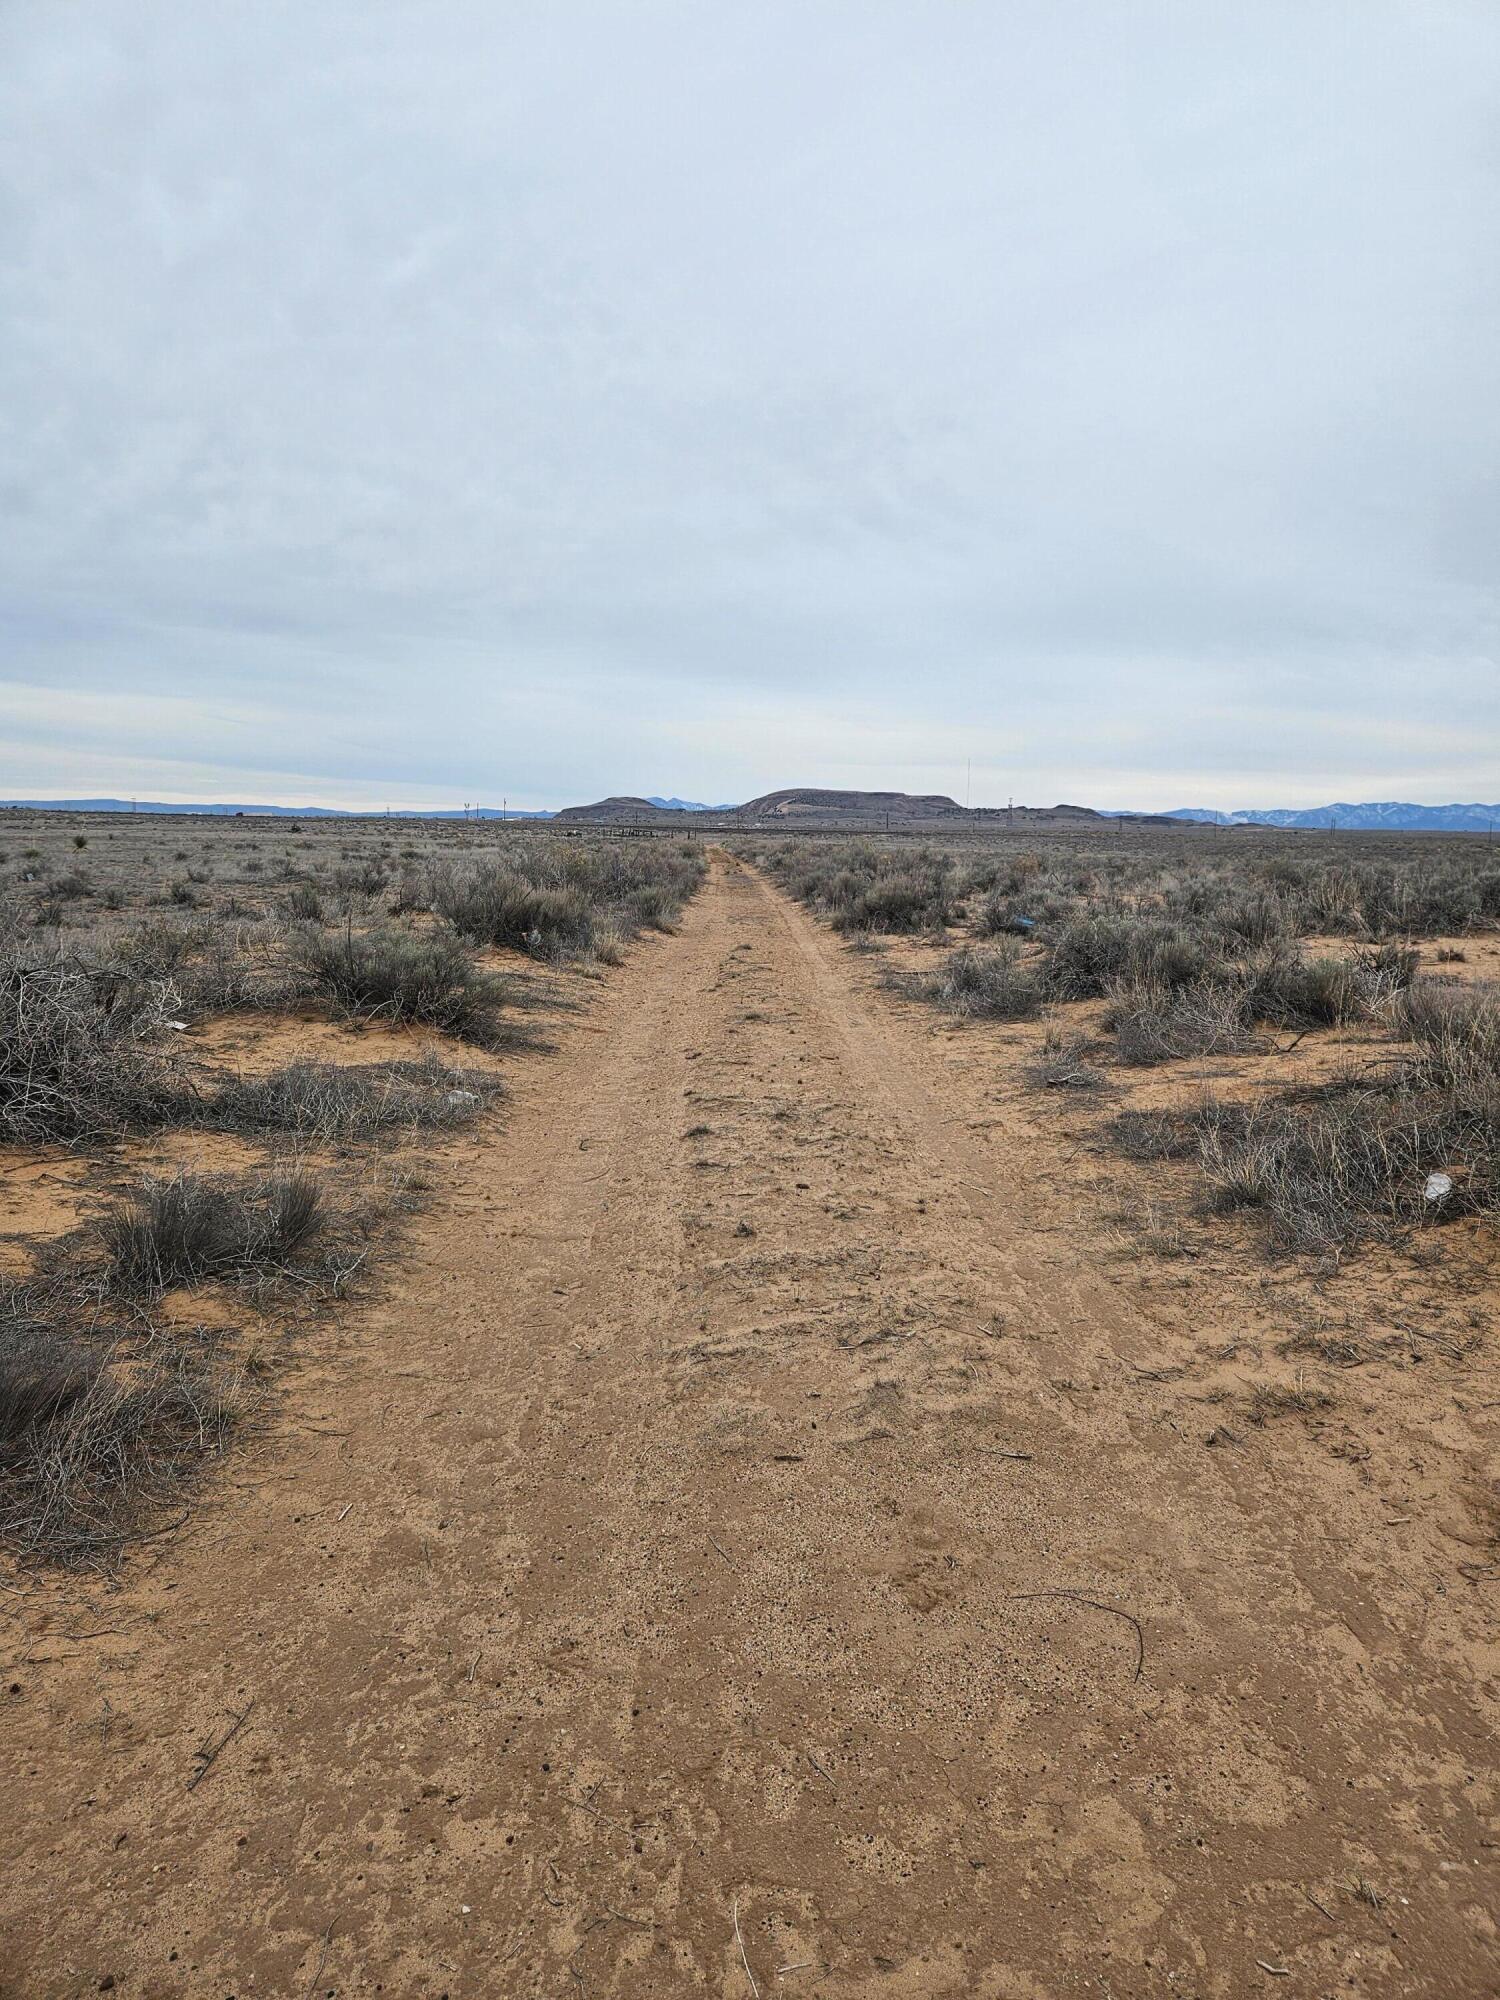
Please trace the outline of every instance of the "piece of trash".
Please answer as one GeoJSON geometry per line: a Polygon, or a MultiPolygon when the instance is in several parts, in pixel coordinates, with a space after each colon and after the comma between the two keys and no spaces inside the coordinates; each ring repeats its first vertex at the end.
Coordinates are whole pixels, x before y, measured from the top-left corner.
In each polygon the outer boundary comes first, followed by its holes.
{"type": "Polygon", "coordinates": [[[170,1020],[165,1023],[166,1028],[179,1032],[185,1032],[189,1025],[184,1021],[170,1020]]]}
{"type": "Polygon", "coordinates": [[[1434,1171],[1427,1176],[1423,1192],[1425,1201],[1429,1203],[1438,1203],[1445,1199],[1452,1191],[1454,1183],[1450,1175],[1440,1171],[1434,1171]]]}
{"type": "Polygon", "coordinates": [[[446,1093],[445,1101],[450,1108],[459,1109],[467,1109],[477,1107],[482,1102],[477,1092],[465,1089],[452,1089],[446,1093]]]}
{"type": "Polygon", "coordinates": [[[1024,915],[1015,915],[1005,922],[1002,928],[1009,934],[1024,936],[1030,935],[1036,929],[1036,920],[1024,915]]]}

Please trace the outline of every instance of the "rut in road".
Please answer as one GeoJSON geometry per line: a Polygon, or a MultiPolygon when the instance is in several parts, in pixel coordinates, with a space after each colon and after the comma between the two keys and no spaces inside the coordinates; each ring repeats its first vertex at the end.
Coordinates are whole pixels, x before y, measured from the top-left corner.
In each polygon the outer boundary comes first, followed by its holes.
{"type": "Polygon", "coordinates": [[[1416,1616],[1381,1602],[1293,1491],[1273,1508],[1223,1456],[1131,1400],[1123,1357],[1150,1357],[1153,1330],[1038,1204],[1019,1125],[1010,1146],[976,1152],[922,1042],[865,990],[839,945],[741,863],[721,857],[677,937],[646,947],[551,1061],[521,1067],[506,1128],[468,1158],[392,1293],[301,1371],[302,1453],[227,1499],[125,1597],[157,1615],[52,1666],[24,1726],[25,1785],[13,1784],[4,1894],[13,1992],[251,1993],[872,1995],[1481,1993],[1494,1970],[1472,1880],[1439,1873],[1445,1855],[1473,1851],[1485,1735],[1468,1690],[1416,1616]],[[1318,1906],[1306,1889],[1375,1868],[1439,1885],[1421,1907],[1318,1906]],[[197,1738],[254,1696],[255,1712],[208,1782],[185,1791],[197,1738]]]}

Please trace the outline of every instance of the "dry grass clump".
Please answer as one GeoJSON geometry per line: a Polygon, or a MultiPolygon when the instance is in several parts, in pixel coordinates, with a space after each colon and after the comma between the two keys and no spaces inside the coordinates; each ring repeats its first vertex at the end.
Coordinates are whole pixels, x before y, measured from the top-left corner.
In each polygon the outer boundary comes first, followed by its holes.
{"type": "Polygon", "coordinates": [[[1292,1385],[1262,1382],[1255,1385],[1244,1408],[1247,1422],[1259,1427],[1290,1416],[1314,1416],[1323,1414],[1333,1407],[1333,1396],[1318,1388],[1311,1388],[1300,1380],[1292,1385]]]}
{"type": "Polygon", "coordinates": [[[183,1173],[147,1183],[138,1198],[111,1207],[95,1225],[110,1285],[132,1291],[157,1292],[208,1277],[263,1280],[287,1273],[305,1261],[329,1228],[332,1219],[320,1183],[306,1171],[257,1181],[183,1173]]]}
{"type": "Polygon", "coordinates": [[[469,1123],[504,1090],[500,1079],[489,1072],[450,1065],[431,1052],[414,1061],[356,1065],[321,1063],[292,1064],[265,1076],[232,1078],[224,1083],[202,1110],[199,1122],[214,1129],[242,1133],[285,1132],[322,1139],[363,1137],[386,1132],[453,1129],[469,1123]]]}
{"type": "Polygon", "coordinates": [[[1013,1021],[1036,1018],[1045,1007],[1045,995],[1034,971],[1023,963],[1022,946],[1011,938],[987,944],[961,946],[950,953],[939,971],[920,980],[918,990],[925,997],[957,1016],[1013,1021]]]}
{"type": "Polygon", "coordinates": [[[219,1366],[201,1340],[178,1345],[162,1333],[107,1342],[92,1331],[90,1318],[57,1285],[25,1286],[0,1280],[0,1540],[23,1560],[109,1566],[128,1542],[151,1529],[199,1472],[219,1455],[250,1404],[242,1377],[219,1366]]]}

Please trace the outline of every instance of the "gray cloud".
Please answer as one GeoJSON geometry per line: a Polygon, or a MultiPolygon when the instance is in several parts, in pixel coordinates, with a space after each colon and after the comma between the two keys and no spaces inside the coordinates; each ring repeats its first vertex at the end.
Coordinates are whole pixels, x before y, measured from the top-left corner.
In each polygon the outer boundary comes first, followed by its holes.
{"type": "Polygon", "coordinates": [[[548,804],[616,788],[724,797],[799,780],[954,788],[972,757],[975,799],[1075,797],[1101,804],[1300,804],[1340,795],[1493,796],[1500,720],[1496,646],[1500,304],[1493,108],[1500,79],[1500,16],[1482,0],[1268,0],[1260,7],[1067,0],[1044,9],[840,0],[814,5],[235,4],[193,11],[145,0],[15,0],[0,18],[0,677],[6,792],[109,790],[411,803],[485,796],[548,804]]]}

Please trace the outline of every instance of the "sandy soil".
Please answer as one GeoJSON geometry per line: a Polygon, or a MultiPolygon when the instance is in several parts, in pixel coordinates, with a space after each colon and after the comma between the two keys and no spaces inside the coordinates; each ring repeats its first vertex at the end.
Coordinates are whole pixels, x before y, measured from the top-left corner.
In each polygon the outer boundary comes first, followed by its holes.
{"type": "Polygon", "coordinates": [[[1137,1996],[1467,1996],[1497,1991],[1494,1564],[1476,1484],[1497,1413],[1473,1382],[1422,1403],[1364,1373],[1359,1423],[1248,1428],[1226,1449],[1196,1385],[1237,1331],[1241,1300],[1211,1268],[1174,1276],[1170,1308],[1058,1204],[1061,1137],[1004,1088],[981,1097],[983,1037],[958,1049],[747,868],[722,858],[676,938],[652,941],[558,1032],[556,1054],[515,1065],[504,1125],[448,1155],[450,1183],[382,1299],[307,1341],[268,1448],[243,1454],[185,1531],[133,1560],[115,1591],[51,1582],[4,1588],[2,1993],[17,1996],[478,1995],[1137,1996]],[[195,1788],[196,1753],[243,1719],[195,1788]]]}

